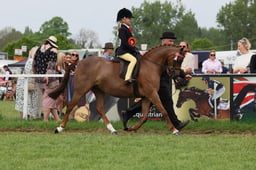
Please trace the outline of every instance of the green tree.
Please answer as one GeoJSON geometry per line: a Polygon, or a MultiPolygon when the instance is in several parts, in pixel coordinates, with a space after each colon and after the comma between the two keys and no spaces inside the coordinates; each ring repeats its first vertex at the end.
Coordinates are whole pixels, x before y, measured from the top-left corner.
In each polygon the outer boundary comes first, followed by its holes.
{"type": "Polygon", "coordinates": [[[39,31],[39,33],[47,37],[48,37],[52,35],[58,35],[58,34],[62,35],[66,37],[70,36],[71,34],[72,33],[68,32],[69,28],[68,24],[60,17],[56,17],[58,16],[54,17],[50,20],[43,23],[40,28],[39,31]]]}
{"type": "Polygon", "coordinates": [[[206,38],[212,41],[212,43],[216,45],[215,50],[230,50],[230,39],[226,38],[224,31],[221,29],[212,27],[208,29],[206,28],[201,28],[200,31],[200,36],[198,37],[202,38],[206,38]]]}
{"type": "Polygon", "coordinates": [[[179,37],[177,37],[179,41],[183,41],[184,40],[188,42],[192,42],[195,38],[199,36],[199,30],[197,22],[194,15],[190,10],[188,13],[186,13],[180,17],[182,19],[178,20],[178,21],[175,26],[175,34],[179,37]]]}
{"type": "MultiPolygon", "coordinates": [[[[256,7],[255,0],[235,0],[235,1],[231,3],[231,2],[221,8],[217,15],[217,22],[219,23],[220,29],[221,27],[224,31],[226,35],[227,39],[232,40],[236,42],[237,41],[243,37],[247,37],[248,39],[253,40],[255,40],[256,30],[255,31],[256,24],[255,20],[256,16],[256,7]]],[[[256,45],[256,42],[254,41],[253,44],[256,45]]]]}
{"type": "Polygon", "coordinates": [[[68,39],[64,36],[62,35],[56,35],[57,40],[58,50],[60,50],[73,49],[78,48],[74,43],[72,39],[68,39]]]}
{"type": "Polygon", "coordinates": [[[24,57],[27,57],[28,55],[29,50],[33,47],[37,45],[38,47],[38,43],[35,41],[30,37],[22,37],[22,38],[16,41],[8,43],[4,48],[3,51],[8,53],[9,59],[13,59],[14,57],[15,48],[16,49],[20,49],[22,45],[23,46],[27,46],[27,52],[25,52],[21,55],[24,57]]]}
{"type": "Polygon", "coordinates": [[[0,51],[3,50],[4,47],[10,42],[19,40],[22,37],[22,33],[11,27],[7,27],[1,30],[0,31],[0,51]]]}
{"type": "Polygon", "coordinates": [[[24,28],[26,29],[25,30],[23,35],[26,36],[32,36],[33,34],[32,28],[31,30],[28,26],[24,28]]]}
{"type": "Polygon", "coordinates": [[[191,48],[194,50],[217,50],[215,49],[216,47],[213,43],[213,42],[206,38],[196,38],[198,39],[194,39],[191,44],[191,48]]]}

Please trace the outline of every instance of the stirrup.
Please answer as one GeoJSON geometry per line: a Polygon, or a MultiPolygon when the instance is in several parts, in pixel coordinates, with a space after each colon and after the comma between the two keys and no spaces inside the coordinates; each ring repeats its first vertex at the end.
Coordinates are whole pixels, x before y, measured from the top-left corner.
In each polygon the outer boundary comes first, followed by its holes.
{"type": "Polygon", "coordinates": [[[132,84],[137,81],[135,80],[137,79],[127,79],[129,80],[125,80],[125,84],[128,85],[132,84]]]}

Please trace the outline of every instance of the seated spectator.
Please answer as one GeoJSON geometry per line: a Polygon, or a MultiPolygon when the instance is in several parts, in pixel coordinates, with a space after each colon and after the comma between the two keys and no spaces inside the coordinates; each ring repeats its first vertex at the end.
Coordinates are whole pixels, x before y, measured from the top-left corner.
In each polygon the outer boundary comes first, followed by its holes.
{"type": "Polygon", "coordinates": [[[216,73],[220,73],[222,72],[222,68],[221,63],[220,61],[216,59],[216,54],[214,50],[212,50],[211,52],[210,50],[209,57],[209,58],[202,63],[202,72],[205,73],[210,73],[214,74],[216,73]]]}
{"type": "Polygon", "coordinates": [[[222,73],[227,74],[231,73],[230,72],[229,69],[225,66],[223,61],[220,61],[222,66],[222,73]]]}

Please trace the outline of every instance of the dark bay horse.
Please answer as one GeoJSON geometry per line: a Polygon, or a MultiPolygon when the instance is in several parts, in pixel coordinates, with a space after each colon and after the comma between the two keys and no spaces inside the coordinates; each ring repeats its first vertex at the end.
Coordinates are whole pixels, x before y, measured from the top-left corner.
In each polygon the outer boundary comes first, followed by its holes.
{"type": "MultiPolygon", "coordinates": [[[[135,86],[131,85],[126,86],[124,80],[120,78],[119,74],[120,68],[120,64],[100,57],[89,57],[79,62],[75,72],[74,89],[74,93],[71,101],[68,103],[66,113],[60,126],[56,128],[55,133],[61,132],[65,127],[67,123],[69,115],[73,108],[78,102],[81,97],[91,89],[94,93],[96,97],[96,109],[109,130],[113,133],[117,133],[117,132],[109,121],[104,112],[104,97],[105,93],[115,97],[126,98],[135,97],[134,91],[135,86]]],[[[184,54],[183,48],[178,46],[166,45],[160,45],[151,49],[140,58],[140,67],[137,78],[137,86],[139,94],[137,97],[142,97],[142,109],[143,117],[137,125],[128,128],[129,131],[136,130],[146,122],[151,101],[163,115],[170,129],[175,130],[175,129],[169,118],[167,113],[163,106],[157,93],[160,85],[160,76],[162,72],[168,68],[169,70],[174,71],[174,58],[176,53],[180,52],[184,54]]],[[[61,87],[63,90],[63,83],[54,91],[60,91],[61,87]]],[[[64,79],[68,77],[68,73],[65,73],[64,79]]]]}
{"type": "MultiPolygon", "coordinates": [[[[196,105],[196,107],[195,109],[191,108],[189,109],[189,113],[192,120],[197,121],[197,117],[198,118],[202,115],[206,116],[210,118],[214,118],[214,113],[212,113],[213,108],[212,107],[209,103],[210,95],[206,92],[203,90],[199,89],[195,87],[191,87],[187,88],[184,88],[186,89],[180,91],[177,103],[177,105],[176,105],[178,108],[182,106],[183,103],[190,99],[194,101],[196,105]]],[[[217,119],[225,119],[230,118],[230,110],[229,108],[225,110],[223,109],[217,109],[217,119]]]]}

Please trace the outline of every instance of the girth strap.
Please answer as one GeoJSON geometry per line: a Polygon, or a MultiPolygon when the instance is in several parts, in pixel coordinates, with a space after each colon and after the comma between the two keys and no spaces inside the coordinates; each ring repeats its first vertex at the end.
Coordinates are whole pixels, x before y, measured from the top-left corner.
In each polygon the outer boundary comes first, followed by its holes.
{"type": "Polygon", "coordinates": [[[141,97],[138,90],[138,85],[137,80],[133,85],[133,92],[136,98],[139,97],[141,97]]]}

